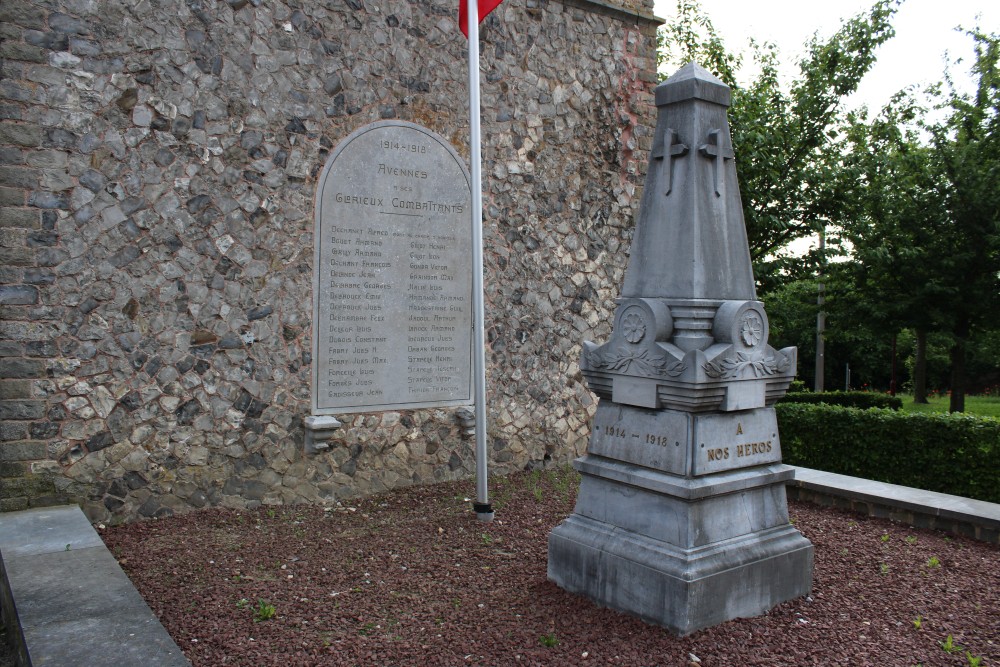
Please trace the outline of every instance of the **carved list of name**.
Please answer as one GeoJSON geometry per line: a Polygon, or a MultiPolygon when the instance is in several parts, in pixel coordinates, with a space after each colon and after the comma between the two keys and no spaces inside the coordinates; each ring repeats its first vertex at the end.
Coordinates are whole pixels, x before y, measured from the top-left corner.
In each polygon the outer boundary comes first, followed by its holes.
{"type": "Polygon", "coordinates": [[[317,194],[313,324],[313,414],[467,405],[472,402],[471,192],[468,173],[459,156],[443,138],[425,128],[401,121],[387,121],[365,126],[346,138],[331,155],[321,176],[317,194]]]}

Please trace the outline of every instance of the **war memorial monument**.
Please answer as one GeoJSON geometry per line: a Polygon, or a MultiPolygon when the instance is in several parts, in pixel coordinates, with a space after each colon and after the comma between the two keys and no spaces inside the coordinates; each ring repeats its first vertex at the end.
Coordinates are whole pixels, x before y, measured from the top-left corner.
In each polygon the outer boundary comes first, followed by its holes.
{"type": "Polygon", "coordinates": [[[756,295],[726,111],[730,101],[730,88],[693,62],[656,88],[658,114],[655,138],[629,262],[610,340],[602,345],[585,342],[580,368],[599,401],[587,454],[574,463],[583,477],[574,513],[550,533],[548,577],[561,587],[684,635],[736,617],[759,615],[781,602],[809,593],[812,581],[813,545],[789,523],[785,487],[794,470],[781,463],[781,447],[773,403],[785,393],[796,370],[796,348],[777,350],[768,345],[768,318],[756,295]]]}

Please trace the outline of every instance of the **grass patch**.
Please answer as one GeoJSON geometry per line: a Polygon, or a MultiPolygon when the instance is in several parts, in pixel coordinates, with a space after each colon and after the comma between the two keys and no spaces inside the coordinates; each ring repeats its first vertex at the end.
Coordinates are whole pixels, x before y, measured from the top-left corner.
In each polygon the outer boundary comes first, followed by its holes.
{"type": "MultiPolygon", "coordinates": [[[[996,418],[1000,419],[1000,396],[973,396],[967,395],[965,399],[965,413],[996,418]]],[[[921,413],[944,413],[948,412],[950,397],[946,395],[929,396],[927,404],[915,404],[912,395],[898,394],[903,401],[903,410],[908,412],[921,413]]]]}

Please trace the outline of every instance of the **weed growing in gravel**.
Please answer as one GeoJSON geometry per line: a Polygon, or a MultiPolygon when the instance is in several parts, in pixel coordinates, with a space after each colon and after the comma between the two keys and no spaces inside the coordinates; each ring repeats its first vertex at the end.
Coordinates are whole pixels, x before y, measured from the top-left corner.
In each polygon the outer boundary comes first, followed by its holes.
{"type": "Polygon", "coordinates": [[[544,496],[540,483],[542,475],[542,469],[534,469],[529,478],[529,482],[532,494],[537,502],[541,502],[544,496]]]}
{"type": "Polygon", "coordinates": [[[510,500],[512,492],[505,476],[490,477],[490,488],[492,488],[492,503],[495,507],[500,508],[505,507],[510,500]]]}
{"type": "Polygon", "coordinates": [[[236,608],[240,610],[245,609],[248,603],[249,603],[248,599],[245,598],[239,599],[236,604],[236,608]]]}
{"type": "Polygon", "coordinates": [[[982,656],[973,656],[970,652],[966,651],[966,657],[970,667],[981,667],[982,660],[982,656]]]}
{"type": "Polygon", "coordinates": [[[890,569],[888,564],[884,562],[880,564],[880,573],[883,575],[887,575],[890,569]]]}
{"type": "Polygon", "coordinates": [[[554,472],[554,486],[564,499],[568,499],[580,483],[580,474],[570,466],[564,466],[554,472]]]}
{"type": "Polygon", "coordinates": [[[940,567],[941,561],[935,556],[931,556],[928,560],[926,564],[928,568],[933,568],[940,567]]]}
{"type": "Polygon", "coordinates": [[[275,606],[262,599],[258,599],[258,605],[254,612],[254,618],[255,622],[260,622],[270,620],[275,616],[276,610],[275,606]]]}
{"type": "Polygon", "coordinates": [[[880,538],[881,542],[884,543],[888,542],[890,539],[890,535],[887,533],[883,533],[880,538]]]}
{"type": "Polygon", "coordinates": [[[905,538],[905,542],[910,545],[914,545],[917,541],[917,537],[915,536],[910,535],[905,538]]]}
{"type": "Polygon", "coordinates": [[[540,643],[544,646],[550,648],[557,646],[559,642],[554,632],[540,636],[540,643]]]}
{"type": "Polygon", "coordinates": [[[955,643],[952,635],[950,633],[944,641],[938,641],[939,644],[944,651],[950,654],[961,653],[965,648],[955,643]]]}
{"type": "Polygon", "coordinates": [[[918,615],[917,618],[912,621],[913,625],[914,625],[915,629],[920,630],[922,625],[922,620],[923,620],[921,615],[918,615]]]}

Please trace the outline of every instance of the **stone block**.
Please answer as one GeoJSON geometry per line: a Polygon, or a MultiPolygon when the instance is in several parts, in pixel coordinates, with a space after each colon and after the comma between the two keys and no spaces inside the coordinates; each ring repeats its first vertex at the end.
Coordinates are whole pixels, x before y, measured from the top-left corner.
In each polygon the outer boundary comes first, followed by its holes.
{"type": "Polygon", "coordinates": [[[2,400],[0,403],[0,419],[7,420],[29,420],[44,418],[46,407],[46,401],[42,400],[2,400]]]}
{"type": "Polygon", "coordinates": [[[9,81],[0,81],[0,99],[6,99],[15,101],[26,102],[32,99],[32,90],[29,88],[8,80],[9,81]]]}
{"type": "Polygon", "coordinates": [[[46,362],[36,359],[12,358],[4,358],[0,360],[0,378],[11,379],[43,378],[47,376],[46,367],[46,362]]]}
{"type": "Polygon", "coordinates": [[[20,462],[16,462],[0,461],[0,478],[8,478],[21,477],[28,474],[28,469],[27,464],[20,462]]]}
{"type": "Polygon", "coordinates": [[[0,185],[11,187],[29,189],[35,189],[38,185],[38,175],[35,170],[9,166],[0,166],[0,185]]]}
{"type": "Polygon", "coordinates": [[[21,461],[40,460],[45,459],[47,454],[45,441],[36,441],[26,440],[20,441],[4,442],[0,443],[0,461],[21,461]]]}
{"type": "Polygon", "coordinates": [[[35,263],[36,254],[33,249],[23,248],[0,248],[0,264],[6,264],[12,266],[29,266],[35,263]]]}
{"type": "Polygon", "coordinates": [[[0,22],[12,23],[24,28],[29,28],[41,30],[45,29],[45,12],[41,7],[33,5],[29,3],[15,2],[5,2],[0,5],[0,22]]]}
{"type": "Polygon", "coordinates": [[[53,481],[48,478],[30,474],[25,476],[5,479],[3,484],[4,488],[3,494],[8,497],[24,497],[28,498],[30,503],[32,498],[38,497],[47,494],[54,493],[55,489],[53,481]]]}
{"type": "Polygon", "coordinates": [[[0,228],[0,247],[6,247],[10,248],[23,247],[27,246],[27,230],[16,228],[0,228]]]}
{"type": "Polygon", "coordinates": [[[32,305],[38,303],[38,291],[37,287],[26,285],[0,285],[0,304],[5,305],[32,305]]]}
{"type": "Polygon", "coordinates": [[[50,28],[57,32],[76,35],[85,35],[90,34],[89,25],[85,21],[60,12],[52,12],[49,16],[48,20],[50,28]]]}
{"type": "Polygon", "coordinates": [[[9,441],[24,440],[29,437],[29,422],[5,421],[0,423],[0,441],[9,441]]]}
{"type": "Polygon", "coordinates": [[[21,399],[31,398],[32,392],[31,381],[24,379],[7,379],[0,382],[0,400],[21,399]]]}
{"type": "Polygon", "coordinates": [[[0,187],[0,206],[4,207],[11,206],[17,207],[24,206],[26,197],[25,190],[18,188],[0,187]]]}
{"type": "Polygon", "coordinates": [[[24,497],[3,497],[7,494],[0,492],[0,513],[13,512],[28,509],[29,505],[28,499],[24,497]]]}
{"type": "Polygon", "coordinates": [[[48,60],[48,54],[44,49],[28,44],[10,41],[5,41],[0,44],[0,57],[8,60],[15,61],[38,63],[46,63],[48,60]]]}
{"type": "Polygon", "coordinates": [[[41,127],[33,124],[8,122],[2,122],[0,125],[0,143],[28,147],[36,147],[41,145],[43,134],[41,127]]]}
{"type": "MultiPolygon", "coordinates": [[[[4,207],[0,209],[0,227],[15,227],[31,229],[39,229],[41,226],[41,215],[39,211],[26,208],[18,208],[4,207]]],[[[13,192],[9,187],[4,189],[13,192]]]]}
{"type": "Polygon", "coordinates": [[[55,281],[55,273],[49,268],[25,268],[22,279],[25,284],[38,285],[52,285],[55,281]]]}
{"type": "Polygon", "coordinates": [[[69,209],[69,203],[68,195],[63,192],[37,191],[31,193],[28,198],[28,205],[34,207],[44,209],[69,209]]]}
{"type": "MultiPolygon", "coordinates": [[[[16,341],[10,340],[0,340],[0,357],[24,357],[24,345],[16,341]]],[[[11,309],[5,308],[0,311],[1,312],[6,311],[11,309]]]]}

